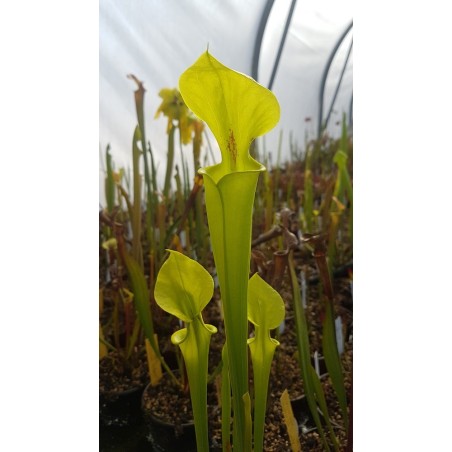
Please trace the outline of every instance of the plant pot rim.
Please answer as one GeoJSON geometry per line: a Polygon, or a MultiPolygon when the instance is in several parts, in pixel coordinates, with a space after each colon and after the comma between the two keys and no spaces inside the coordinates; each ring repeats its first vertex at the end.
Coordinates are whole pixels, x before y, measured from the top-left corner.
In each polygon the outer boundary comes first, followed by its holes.
{"type": "Polygon", "coordinates": [[[142,394],[141,401],[141,409],[143,414],[151,420],[151,421],[163,426],[173,428],[178,427],[187,428],[194,427],[194,420],[178,424],[171,422],[166,421],[153,414],[152,410],[145,408],[144,404],[145,400],[146,393],[148,388],[152,386],[149,382],[144,389],[142,394]]]}
{"type": "Polygon", "coordinates": [[[104,397],[125,396],[135,393],[135,392],[144,391],[145,387],[145,385],[141,385],[139,386],[134,386],[128,389],[127,389],[120,391],[105,391],[99,390],[99,395],[104,397]]]}

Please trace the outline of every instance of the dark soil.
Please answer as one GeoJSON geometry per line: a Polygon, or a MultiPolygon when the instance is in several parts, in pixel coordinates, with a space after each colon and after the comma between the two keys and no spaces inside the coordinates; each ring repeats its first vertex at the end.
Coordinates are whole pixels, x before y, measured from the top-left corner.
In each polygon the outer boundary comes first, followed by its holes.
{"type": "MultiPolygon", "coordinates": [[[[289,317],[285,324],[285,328],[278,338],[281,344],[277,349],[272,366],[269,385],[264,444],[264,451],[285,452],[291,450],[290,444],[282,413],[280,398],[283,391],[287,388],[291,400],[299,400],[294,405],[294,413],[298,421],[302,450],[317,451],[325,451],[320,438],[303,397],[303,386],[298,358],[294,320],[289,317]],[[302,410],[296,411],[301,406],[302,410]]],[[[189,393],[185,393],[168,381],[163,379],[161,384],[155,388],[148,388],[144,395],[144,410],[155,409],[155,415],[165,422],[173,422],[176,426],[174,431],[175,436],[182,431],[180,427],[193,421],[189,393]]],[[[347,394],[349,401],[351,396],[352,362],[353,353],[352,344],[352,322],[350,282],[348,278],[339,278],[334,281],[336,315],[340,315],[343,321],[346,341],[342,361],[347,394]]],[[[320,319],[324,308],[319,301],[319,285],[311,284],[308,291],[308,305],[306,311],[310,328],[311,351],[321,351],[321,339],[322,325],[320,319]]],[[[345,451],[347,433],[344,428],[340,409],[328,374],[321,379],[329,409],[329,414],[337,437],[341,446],[341,451],[345,451]]],[[[204,318],[211,323],[220,326],[220,333],[212,336],[209,360],[209,372],[213,371],[221,359],[221,350],[224,340],[221,330],[220,312],[217,302],[213,301],[206,308],[204,318]]],[[[217,408],[218,402],[217,391],[214,385],[209,385],[209,428],[212,444],[211,450],[217,450],[214,446],[221,449],[221,413],[217,408]]],[[[286,286],[281,291],[290,311],[291,295],[286,286]]],[[[252,369],[250,369],[251,389],[252,391],[252,369]]],[[[324,363],[322,368],[325,372],[324,363]]]]}
{"type": "Polygon", "coordinates": [[[145,386],[149,380],[145,349],[141,347],[141,350],[134,353],[130,359],[126,360],[116,351],[110,352],[107,356],[101,359],[99,363],[99,389],[101,393],[113,395],[134,388],[140,388],[145,386]]]}
{"type": "Polygon", "coordinates": [[[130,426],[138,423],[141,418],[141,397],[143,390],[149,379],[147,368],[145,350],[135,352],[129,360],[125,361],[121,355],[117,352],[112,352],[104,358],[100,360],[99,381],[99,412],[101,429],[107,426],[113,427],[114,426],[121,427],[130,426]]]}
{"type": "MultiPolygon", "coordinates": [[[[264,445],[264,450],[271,452],[286,452],[291,450],[290,444],[282,413],[280,398],[283,391],[287,389],[291,400],[299,400],[294,405],[302,450],[323,452],[324,448],[303,397],[304,392],[299,363],[294,317],[291,286],[286,272],[279,291],[286,305],[286,318],[283,331],[273,334],[280,342],[273,361],[269,383],[264,445]]],[[[195,452],[194,429],[186,426],[193,420],[189,393],[172,384],[169,379],[164,378],[157,387],[147,387],[142,400],[144,414],[152,411],[163,422],[171,422],[176,425],[170,431],[159,430],[153,433],[142,421],[138,434],[143,440],[138,448],[116,438],[110,446],[104,444],[100,450],[105,451],[137,452],[143,450],[143,444],[149,446],[149,450],[184,452],[195,452]],[[154,439],[166,434],[163,446],[159,446],[154,439]]],[[[116,353],[111,353],[100,361],[99,380],[101,393],[112,395],[134,387],[144,388],[149,381],[145,351],[142,347],[127,363],[116,353]]],[[[347,399],[351,400],[352,387],[353,335],[353,304],[349,277],[345,274],[333,278],[335,315],[341,317],[343,323],[344,349],[342,361],[347,399]]],[[[311,354],[322,352],[322,322],[324,307],[323,294],[314,262],[303,255],[303,261],[299,255],[297,273],[303,269],[306,273],[307,289],[307,304],[306,313],[308,322],[311,354]]],[[[204,322],[217,326],[219,332],[212,336],[209,357],[209,374],[214,373],[221,360],[221,352],[224,341],[219,292],[217,288],[214,298],[203,311],[204,322]]],[[[160,348],[172,370],[177,368],[176,355],[178,351],[170,342],[170,335],[181,326],[174,319],[161,311],[155,316],[160,348]]],[[[343,452],[346,448],[347,433],[343,427],[342,415],[329,377],[325,376],[321,379],[327,402],[330,417],[343,452]]],[[[218,407],[218,388],[213,384],[209,384],[208,395],[209,430],[212,443],[211,451],[221,450],[221,411],[218,407]]],[[[112,308],[106,299],[103,320],[109,317],[112,308]]],[[[273,251],[262,246],[262,255],[269,257],[273,251]]],[[[250,390],[252,393],[252,368],[250,368],[250,390]]],[[[146,423],[150,417],[145,414],[146,423]]]]}

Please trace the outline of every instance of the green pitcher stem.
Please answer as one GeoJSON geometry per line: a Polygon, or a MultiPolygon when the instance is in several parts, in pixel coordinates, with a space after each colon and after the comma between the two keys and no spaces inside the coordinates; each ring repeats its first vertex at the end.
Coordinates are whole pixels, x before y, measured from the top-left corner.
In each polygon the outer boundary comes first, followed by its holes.
{"type": "Polygon", "coordinates": [[[222,370],[221,391],[221,403],[222,413],[221,417],[222,427],[222,448],[223,452],[227,452],[231,448],[230,441],[230,434],[231,412],[231,391],[229,373],[229,366],[227,348],[227,343],[225,343],[222,350],[222,356],[223,366],[222,370]]]}
{"type": "Polygon", "coordinates": [[[235,446],[238,450],[246,451],[245,440],[245,409],[242,397],[248,392],[248,356],[247,343],[248,333],[247,310],[247,295],[250,264],[252,212],[255,192],[260,171],[237,172],[224,176],[216,184],[206,170],[204,179],[206,192],[206,204],[213,251],[221,292],[230,370],[230,376],[233,400],[234,424],[233,437],[235,446]]]}
{"type": "Polygon", "coordinates": [[[207,402],[208,353],[211,334],[217,329],[209,325],[207,327],[199,316],[192,322],[187,325],[187,339],[179,345],[183,354],[186,366],[190,389],[190,393],[195,425],[197,448],[198,452],[209,452],[208,429],[207,402]]]}
{"type": "Polygon", "coordinates": [[[265,419],[269,379],[270,371],[274,352],[277,345],[277,341],[267,341],[270,337],[268,331],[262,331],[257,326],[255,329],[255,337],[250,346],[253,363],[254,377],[254,390],[255,394],[254,409],[254,452],[263,452],[263,446],[265,419]]]}

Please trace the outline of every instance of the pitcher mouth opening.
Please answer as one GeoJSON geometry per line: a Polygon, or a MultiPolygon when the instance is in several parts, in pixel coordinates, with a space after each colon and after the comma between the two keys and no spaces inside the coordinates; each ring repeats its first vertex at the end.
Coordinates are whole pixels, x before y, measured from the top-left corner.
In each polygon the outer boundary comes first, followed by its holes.
{"type": "Polygon", "coordinates": [[[229,172],[225,170],[223,163],[219,163],[211,166],[200,168],[198,170],[198,174],[205,176],[207,175],[216,185],[225,177],[229,175],[247,173],[258,172],[262,172],[266,171],[266,167],[252,158],[250,156],[250,161],[246,168],[242,170],[237,170],[229,172]]]}

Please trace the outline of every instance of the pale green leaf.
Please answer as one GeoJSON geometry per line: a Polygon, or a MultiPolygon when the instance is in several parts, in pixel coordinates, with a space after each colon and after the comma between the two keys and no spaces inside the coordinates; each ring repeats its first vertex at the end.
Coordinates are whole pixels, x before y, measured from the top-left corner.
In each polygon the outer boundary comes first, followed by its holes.
{"type": "Polygon", "coordinates": [[[207,123],[217,140],[222,154],[221,173],[220,177],[232,171],[240,171],[256,169],[260,165],[249,156],[249,146],[255,138],[264,134],[270,130],[278,123],[280,116],[280,109],[278,101],[272,92],[248,76],[226,67],[206,51],[197,61],[182,74],[179,80],[179,88],[185,102],[194,113],[207,123]]]}
{"type": "Polygon", "coordinates": [[[279,293],[275,290],[256,273],[249,279],[248,292],[248,319],[255,325],[257,325],[266,330],[273,329],[279,326],[283,320],[285,315],[285,308],[284,303],[279,293]]]}
{"type": "Polygon", "coordinates": [[[254,337],[248,340],[253,365],[255,396],[254,427],[254,432],[255,452],[261,452],[263,449],[264,428],[269,376],[272,361],[275,350],[279,343],[276,339],[271,338],[269,330],[276,328],[281,323],[284,318],[285,312],[284,303],[280,295],[256,273],[250,278],[248,286],[248,318],[255,326],[254,337]]]}
{"type": "Polygon", "coordinates": [[[210,274],[199,263],[176,251],[168,250],[170,255],[161,268],[157,278],[154,295],[157,303],[162,309],[186,322],[191,322],[202,310],[212,298],[214,287],[214,283],[210,274]]]}

